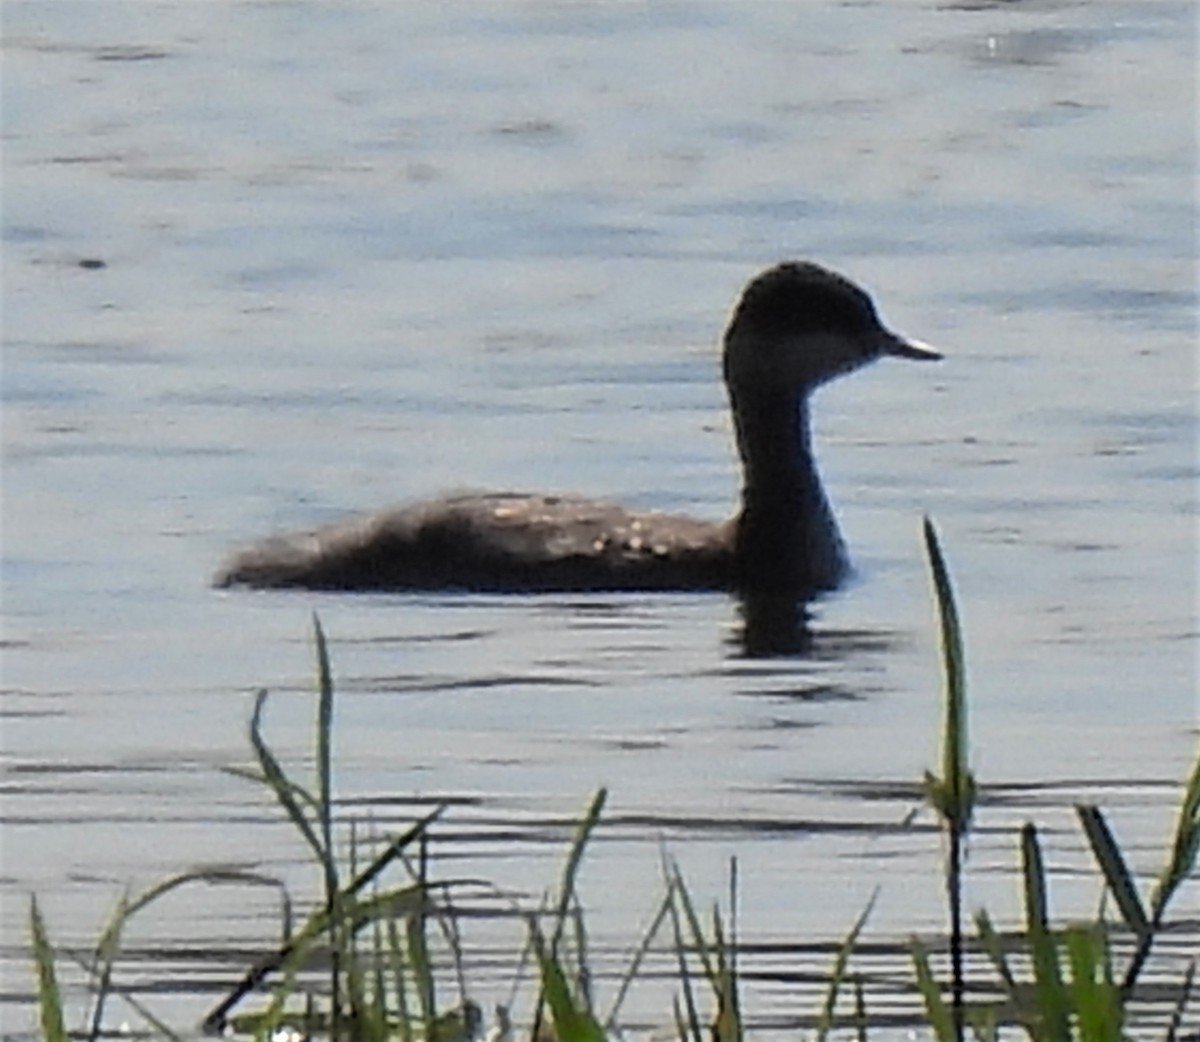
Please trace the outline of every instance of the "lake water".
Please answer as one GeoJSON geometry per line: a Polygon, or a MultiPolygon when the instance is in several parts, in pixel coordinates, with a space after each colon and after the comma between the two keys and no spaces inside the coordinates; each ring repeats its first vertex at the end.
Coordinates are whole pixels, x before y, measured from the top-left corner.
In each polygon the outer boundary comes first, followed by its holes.
{"type": "MultiPolygon", "coordinates": [[[[1071,804],[1099,801],[1147,885],[1159,866],[1197,740],[1196,518],[1196,8],[1188,2],[521,3],[7,2],[4,13],[3,1033],[33,1033],[27,895],[38,893],[53,937],[68,948],[94,940],[118,896],[194,867],[235,864],[285,879],[306,900],[319,882],[302,846],[261,790],[221,769],[251,762],[245,730],[256,687],[271,689],[265,730],[281,761],[302,775],[311,770],[312,612],[329,632],[337,682],[336,783],[348,813],[401,829],[433,801],[453,800],[433,847],[444,874],[482,876],[533,901],[557,880],[573,821],[598,786],[610,787],[609,811],[580,877],[603,995],[661,895],[660,842],[677,858],[702,904],[725,899],[730,856],[738,856],[746,1013],[760,1027],[795,1028],[819,1009],[818,971],[877,885],[867,1000],[905,1035],[902,941],[942,929],[939,841],[927,814],[901,829],[937,756],[940,678],[919,517],[928,510],[939,522],[967,625],[975,769],[983,788],[968,896],[1010,922],[1019,908],[1016,828],[1031,816],[1044,825],[1057,909],[1090,915],[1100,894],[1071,804]],[[573,490],[717,519],[732,510],[738,481],[716,344],[738,290],[760,267],[796,255],[827,262],[872,289],[890,325],[945,348],[940,367],[883,363],[821,392],[814,406],[822,467],[858,568],[855,582],[813,606],[814,651],[806,657],[754,661],[739,654],[737,605],[724,595],[479,597],[214,593],[207,581],[227,549],[254,536],[459,487],[573,490]]],[[[273,935],[274,898],[231,887],[182,890],[133,925],[117,982],[175,1025],[194,1024],[273,935]]],[[[519,925],[466,926],[474,996],[485,1008],[508,998],[519,925]]],[[[1192,925],[1166,950],[1159,973],[1177,978],[1200,919],[1194,885],[1175,910],[1192,925]]],[[[652,988],[630,1000],[630,1023],[667,1023],[670,1003],[652,988]]]]}

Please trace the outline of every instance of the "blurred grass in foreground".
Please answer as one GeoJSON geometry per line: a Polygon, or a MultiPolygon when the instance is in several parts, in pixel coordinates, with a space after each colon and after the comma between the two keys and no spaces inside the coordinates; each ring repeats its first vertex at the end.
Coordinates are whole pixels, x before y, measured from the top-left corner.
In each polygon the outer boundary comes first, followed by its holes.
{"type": "MultiPolygon", "coordinates": [[[[320,622],[314,618],[318,684],[314,785],[290,777],[262,736],[266,691],[257,696],[248,734],[258,767],[234,772],[265,787],[306,843],[321,880],[322,900],[296,927],[287,891],[279,881],[257,873],[221,869],[183,873],[118,904],[89,958],[81,959],[93,997],[91,1014],[77,1031],[67,1031],[56,970],[57,953],[48,938],[36,898],[30,900],[30,925],[42,1035],[49,1042],[101,1038],[110,999],[124,1001],[155,1036],[174,1039],[194,1035],[194,1027],[173,1030],[113,980],[123,928],[130,919],[166,893],[194,882],[274,887],[281,897],[281,941],[271,953],[250,967],[203,1020],[203,1031],[290,1042],[315,1037],[354,1042],[467,1042],[483,1036],[484,1015],[471,999],[452,892],[467,881],[429,879],[429,828],[447,809],[441,805],[387,843],[362,867],[369,845],[349,823],[348,865],[339,863],[333,805],[331,746],[335,698],[327,644],[320,622]],[[403,875],[401,882],[383,883],[389,868],[403,875]],[[250,998],[260,1004],[249,1012],[234,1012],[250,998]]],[[[1155,941],[1167,927],[1166,911],[1179,887],[1195,870],[1200,844],[1200,758],[1187,781],[1169,856],[1145,904],[1127,862],[1101,810],[1082,804],[1075,808],[1119,922],[1107,914],[1107,900],[1092,921],[1053,925],[1037,828],[1027,823],[1019,835],[1025,917],[1023,930],[1001,935],[984,909],[976,912],[973,943],[963,930],[964,846],[970,832],[977,787],[969,766],[965,656],[953,587],[933,524],[926,518],[924,529],[940,627],[945,692],[941,775],[925,772],[924,791],[947,836],[945,883],[949,924],[949,981],[937,980],[925,945],[911,939],[913,977],[931,1036],[942,1042],[970,1037],[986,1042],[1021,1033],[1032,1042],[1123,1042],[1135,1028],[1128,1009],[1155,941]],[[969,1000],[963,953],[971,943],[985,955],[1000,1001],[969,1000]],[[1133,954],[1119,967],[1115,940],[1125,930],[1134,938],[1133,954]]],[[[581,820],[566,859],[556,898],[549,906],[525,913],[526,945],[512,956],[514,981],[533,963],[536,989],[527,1036],[532,1042],[599,1042],[619,1035],[621,1007],[654,944],[666,943],[677,965],[676,994],[662,1036],[689,1042],[739,1042],[745,1036],[737,970],[736,862],[731,870],[731,921],[726,923],[715,905],[706,923],[675,864],[665,858],[663,897],[605,1012],[597,1009],[592,991],[584,910],[575,889],[578,868],[602,815],[607,792],[599,791],[581,820]]],[[[868,922],[874,896],[843,940],[833,961],[812,1037],[821,1042],[838,1030],[863,1041],[871,1036],[869,996],[852,967],[855,947],[868,922]],[[853,990],[850,1012],[840,1013],[842,992],[853,990]]],[[[1197,968],[1194,957],[1182,978],[1163,1042],[1186,1042],[1184,1031],[1197,968]]],[[[516,1031],[507,1005],[498,1005],[487,1042],[513,1042],[516,1031]]]]}

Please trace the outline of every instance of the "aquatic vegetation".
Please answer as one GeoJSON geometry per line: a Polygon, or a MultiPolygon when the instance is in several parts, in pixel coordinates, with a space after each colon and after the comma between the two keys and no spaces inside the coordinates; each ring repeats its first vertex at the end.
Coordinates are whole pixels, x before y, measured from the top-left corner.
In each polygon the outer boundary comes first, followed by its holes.
{"type": "MultiPolygon", "coordinates": [[[[970,830],[977,788],[968,763],[965,667],[960,624],[948,572],[933,525],[927,517],[924,532],[934,583],[942,640],[945,699],[942,777],[925,773],[925,796],[940,818],[948,840],[946,884],[950,926],[951,1002],[948,1008],[942,990],[934,980],[927,952],[918,940],[911,942],[914,970],[930,1024],[939,1042],[959,1042],[968,1023],[979,1040],[997,1039],[1000,1023],[1020,1026],[1033,1042],[1119,1042],[1126,1037],[1128,1004],[1156,937],[1162,932],[1167,903],[1195,868],[1200,844],[1200,758],[1195,764],[1186,786],[1169,859],[1154,888],[1149,915],[1144,911],[1134,879],[1100,809],[1082,804],[1075,808],[1108,890],[1137,942],[1120,984],[1115,979],[1116,931],[1101,911],[1093,921],[1054,927],[1049,912],[1047,877],[1036,826],[1026,822],[1020,834],[1025,932],[1006,945],[984,909],[975,914],[979,943],[993,968],[1005,1003],[966,1005],[962,930],[963,842],[970,830]],[[1021,982],[1014,967],[1018,951],[1032,969],[1032,980],[1021,982]]],[[[1174,1021],[1180,1022],[1189,1000],[1196,965],[1193,959],[1180,988],[1174,1021]]]]}
{"type": "MultiPolygon", "coordinates": [[[[263,735],[267,693],[258,692],[248,732],[257,767],[233,772],[265,787],[310,850],[322,897],[296,927],[286,888],[268,875],[223,869],[184,873],[119,902],[89,958],[80,960],[95,1000],[85,1026],[71,1033],[66,1025],[56,966],[69,955],[54,951],[35,897],[30,904],[30,928],[42,1035],[48,1042],[101,1036],[107,1002],[119,997],[158,1038],[181,1037],[118,985],[114,975],[124,926],[143,909],[181,886],[202,882],[275,887],[281,898],[281,942],[251,966],[204,1018],[204,1031],[283,1041],[317,1036],[357,1042],[472,1042],[483,1034],[484,1014],[471,998],[454,894],[470,881],[430,878],[430,828],[447,810],[441,805],[394,837],[363,837],[356,823],[335,820],[331,754],[335,696],[327,643],[316,619],[317,696],[313,781],[306,785],[287,773],[263,735]],[[401,883],[384,881],[390,869],[404,873],[401,883]]],[[[924,528],[939,620],[945,690],[941,774],[925,773],[924,792],[945,833],[949,980],[938,980],[926,942],[912,938],[913,989],[920,996],[928,1030],[939,1042],[990,1041],[1021,1032],[1032,1042],[1117,1042],[1146,1032],[1132,1021],[1131,1004],[1156,941],[1168,930],[1167,909],[1200,857],[1200,758],[1186,782],[1168,858],[1145,901],[1103,812],[1090,804],[1075,807],[1108,898],[1091,920],[1056,925],[1050,913],[1047,877],[1037,826],[1028,822],[1019,835],[1024,925],[1002,933],[983,909],[974,914],[974,939],[963,931],[964,844],[970,834],[977,791],[969,760],[965,655],[952,584],[934,527],[927,519],[924,528]],[[966,979],[966,951],[981,955],[992,976],[985,982],[966,979]]],[[[577,826],[553,900],[522,912],[526,944],[512,956],[515,981],[533,964],[530,1042],[597,1042],[620,1035],[621,1008],[656,944],[674,957],[676,993],[669,1018],[679,1042],[738,1042],[746,1036],[737,959],[737,862],[731,864],[728,924],[716,905],[705,922],[676,864],[664,855],[664,894],[605,1011],[598,1010],[591,985],[586,919],[576,886],[580,866],[603,813],[607,792],[600,790],[577,826]]],[[[877,890],[834,954],[812,1037],[822,1042],[836,1029],[871,1038],[870,995],[853,968],[856,947],[868,923],[877,890]],[[842,992],[852,989],[852,1010],[840,1013],[842,992]]],[[[1197,963],[1194,958],[1176,987],[1173,1011],[1161,1037],[1168,1042],[1185,1042],[1184,1021],[1190,1010],[1197,963]]],[[[511,1042],[516,1031],[507,1006],[497,1006],[487,1042],[511,1042]]]]}

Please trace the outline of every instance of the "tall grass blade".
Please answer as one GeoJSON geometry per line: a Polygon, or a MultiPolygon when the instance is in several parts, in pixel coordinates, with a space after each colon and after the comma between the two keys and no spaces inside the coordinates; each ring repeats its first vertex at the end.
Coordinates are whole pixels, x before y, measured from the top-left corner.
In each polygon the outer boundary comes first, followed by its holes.
{"type": "Polygon", "coordinates": [[[685,986],[685,999],[692,1022],[693,1035],[702,1030],[691,991],[686,956],[688,943],[686,937],[690,934],[692,948],[700,961],[704,977],[713,994],[716,1005],[716,1016],[709,1033],[715,1042],[729,1042],[742,1038],[742,1032],[736,974],[731,961],[726,959],[727,946],[718,912],[714,909],[714,941],[709,944],[689,891],[677,866],[672,865],[671,889],[677,899],[672,907],[674,922],[676,926],[676,949],[685,986]]]}
{"type": "Polygon", "coordinates": [[[741,1042],[743,1035],[736,973],[732,953],[735,949],[731,943],[727,944],[719,911],[714,908],[715,977],[710,981],[716,997],[717,1009],[710,1032],[711,1042],[741,1042]],[[731,952],[730,958],[726,958],[726,952],[731,952]]]}
{"type": "Polygon", "coordinates": [[[607,799],[607,789],[601,788],[596,792],[586,814],[578,826],[563,872],[558,903],[555,913],[554,931],[551,942],[551,950],[557,958],[558,949],[565,927],[567,911],[575,894],[577,876],[583,855],[591,835],[598,823],[607,799]]]}
{"type": "Polygon", "coordinates": [[[741,1002],[739,990],[738,949],[739,897],[738,859],[735,855],[730,858],[729,892],[730,926],[729,943],[727,947],[720,935],[720,919],[718,910],[714,908],[714,927],[718,937],[718,947],[726,996],[733,1023],[736,1027],[736,1037],[739,1041],[744,1035],[744,1027],[741,1016],[741,1002]],[[723,957],[728,950],[728,958],[723,957]]]}
{"type": "Polygon", "coordinates": [[[943,775],[938,779],[926,771],[925,787],[928,798],[943,819],[949,846],[946,882],[950,928],[950,950],[954,1036],[960,1042],[963,1037],[965,1006],[963,919],[963,879],[964,841],[969,830],[975,802],[975,784],[969,769],[965,665],[961,627],[951,580],[932,520],[926,515],[923,529],[934,585],[940,626],[945,692],[945,716],[942,735],[943,751],[943,775]]]}
{"type": "MultiPolygon", "coordinates": [[[[234,883],[279,886],[278,881],[257,873],[225,868],[213,868],[182,873],[156,884],[134,898],[122,897],[101,934],[90,957],[86,959],[73,953],[67,955],[88,975],[90,989],[96,995],[87,1029],[82,1036],[92,1039],[102,1037],[104,1015],[110,996],[118,996],[161,1038],[173,1040],[180,1037],[127,990],[113,984],[113,973],[120,950],[124,926],[133,916],[158,899],[183,886],[194,883],[219,884],[234,883]]],[[[38,950],[35,942],[35,959],[38,950]]]]}
{"type": "Polygon", "coordinates": [[[1056,944],[1048,922],[1048,907],[1045,870],[1036,829],[1031,823],[1022,828],[1023,877],[1028,941],[1033,969],[1038,1015],[1038,1037],[1053,1042],[1069,1038],[1068,1004],[1064,989],[1056,944]]]}
{"type": "Polygon", "coordinates": [[[849,961],[861,933],[872,911],[879,894],[878,886],[871,895],[866,905],[843,940],[835,958],[830,974],[830,979],[821,1013],[815,1028],[815,1042],[824,1042],[833,1025],[839,993],[845,978],[849,961]]]}
{"type": "Polygon", "coordinates": [[[1152,916],[1156,923],[1160,922],[1168,902],[1179,885],[1195,871],[1197,860],[1200,855],[1200,756],[1198,756],[1186,787],[1177,822],[1173,841],[1171,858],[1157,881],[1151,900],[1152,916]]]}
{"type": "MultiPolygon", "coordinates": [[[[423,906],[418,912],[406,920],[406,937],[408,961],[412,969],[417,988],[418,1005],[426,1039],[431,1039],[437,1014],[436,987],[428,945],[428,908],[423,906]]],[[[418,864],[417,885],[423,894],[428,892],[428,836],[423,834],[418,845],[418,864]]]]}
{"type": "MultiPolygon", "coordinates": [[[[101,1037],[105,1010],[110,995],[117,995],[163,1038],[179,1037],[127,992],[113,985],[113,973],[120,950],[123,931],[127,922],[154,902],[180,888],[196,883],[215,885],[235,883],[245,885],[268,885],[283,890],[279,881],[261,874],[238,869],[216,867],[185,872],[159,882],[133,898],[125,896],[118,902],[98,940],[90,961],[77,960],[89,976],[91,990],[96,996],[86,1037],[95,1038],[101,1037]]],[[[284,889],[285,920],[290,921],[290,907],[284,889]]]]}
{"type": "MultiPolygon", "coordinates": [[[[679,973],[679,980],[683,993],[685,1019],[679,1013],[676,1018],[681,1027],[681,1038],[690,1038],[692,1042],[702,1042],[703,1029],[697,1009],[687,957],[687,949],[679,905],[684,906],[693,930],[698,929],[698,922],[678,869],[674,869],[674,874],[669,885],[673,899],[670,905],[674,949],[679,973]]],[[[707,962],[707,954],[702,944],[698,951],[705,964],[705,973],[711,980],[711,968],[707,962]]]]}
{"type": "MultiPolygon", "coordinates": [[[[212,1034],[224,1031],[230,1011],[273,972],[295,959],[299,947],[307,942],[307,938],[319,935],[327,926],[327,913],[323,910],[311,917],[304,927],[277,950],[258,962],[248,970],[242,979],[220,1003],[207,1015],[202,1023],[203,1031],[212,1034]]],[[[386,847],[346,888],[347,894],[356,894],[371,882],[409,846],[424,835],[433,822],[443,814],[447,806],[443,804],[417,822],[386,847]]]]}
{"type": "Polygon", "coordinates": [[[1018,996],[1016,979],[1009,965],[1002,941],[994,926],[988,913],[980,908],[975,917],[976,926],[982,948],[994,967],[1010,1000],[1015,1002],[1018,996]]]}
{"type": "MultiPolygon", "coordinates": [[[[282,978],[274,988],[271,1000],[266,1009],[260,1014],[252,1014],[245,1017],[249,1024],[242,1025],[243,1016],[226,1025],[238,1033],[247,1033],[248,1029],[254,1033],[256,1040],[273,1039],[284,1020],[286,1002],[297,993],[296,980],[297,969],[302,959],[295,957],[307,951],[307,941],[305,946],[296,945],[291,948],[288,959],[282,966],[282,978]]],[[[315,1019],[309,1002],[304,1022],[306,1026],[311,1025],[315,1019]]],[[[213,1034],[206,1019],[204,1029],[206,1034],[213,1034]]],[[[305,1036],[311,1035],[311,1031],[305,1030],[305,1036]]],[[[223,1027],[220,1033],[224,1034],[227,1028],[223,1027]]]]}
{"type": "Polygon", "coordinates": [[[40,1021],[45,1042],[68,1042],[68,1034],[64,1022],[61,993],[57,981],[54,962],[54,950],[48,939],[43,918],[35,895],[30,902],[30,926],[37,980],[37,990],[40,1021]]]}
{"type": "MultiPolygon", "coordinates": [[[[265,773],[259,768],[228,765],[219,768],[222,772],[260,786],[270,787],[272,783],[265,773]]],[[[310,812],[314,818],[317,817],[317,796],[303,786],[288,779],[284,779],[294,798],[310,812]]]]}
{"type": "Polygon", "coordinates": [[[326,638],[318,616],[314,612],[313,623],[318,672],[318,709],[315,758],[318,781],[318,805],[324,850],[332,852],[332,775],[331,742],[333,704],[333,682],[326,638]]]}
{"type": "MultiPolygon", "coordinates": [[[[322,844],[297,800],[296,791],[305,791],[289,779],[262,737],[262,716],[268,696],[266,689],[261,689],[257,692],[250,727],[250,740],[267,784],[288,817],[310,847],[319,861],[324,863],[324,852],[322,844]]],[[[305,798],[310,805],[318,805],[320,801],[306,793],[305,798]]]]}
{"type": "Polygon", "coordinates": [[[669,913],[672,900],[672,893],[669,885],[648,927],[644,933],[627,968],[621,978],[609,1010],[603,1021],[603,1025],[606,1030],[614,1030],[616,1021],[625,998],[664,920],[669,913]]]}
{"type": "Polygon", "coordinates": [[[909,943],[918,987],[924,1000],[926,1016],[938,1042],[954,1042],[957,1034],[953,1018],[944,1000],[931,968],[928,955],[923,945],[914,937],[909,943]]]}
{"type": "Polygon", "coordinates": [[[692,944],[700,960],[705,978],[710,981],[715,979],[716,969],[710,956],[703,929],[690,894],[677,865],[672,865],[674,891],[692,940],[692,944]]]}
{"type": "MultiPolygon", "coordinates": [[[[558,898],[553,911],[553,929],[548,952],[551,962],[561,975],[560,950],[571,906],[575,897],[577,876],[584,853],[591,835],[597,825],[607,798],[607,789],[601,788],[596,792],[588,809],[576,830],[563,871],[558,898]]],[[[543,966],[541,992],[538,998],[535,1017],[535,1032],[540,1023],[541,1010],[548,997],[544,991],[547,979],[543,966]]],[[[544,940],[539,932],[533,940],[544,940]]],[[[535,953],[540,956],[535,946],[535,953]]]]}
{"type": "Polygon", "coordinates": [[[953,830],[964,833],[968,830],[974,803],[974,784],[969,771],[965,665],[961,626],[951,579],[932,520],[925,516],[923,526],[925,542],[934,584],[940,626],[945,688],[945,718],[943,730],[943,774],[940,780],[944,791],[944,805],[941,810],[953,830]]]}
{"type": "Polygon", "coordinates": [[[1095,805],[1076,805],[1076,812],[1098,865],[1126,923],[1139,939],[1145,938],[1151,931],[1151,925],[1143,906],[1131,873],[1128,868],[1122,853],[1101,811],[1095,805]]]}
{"type": "Polygon", "coordinates": [[[113,972],[120,945],[123,928],[131,912],[128,898],[123,896],[118,902],[110,919],[97,944],[89,970],[96,998],[94,1003],[88,1035],[92,1039],[100,1038],[102,1030],[105,1006],[112,987],[113,972]]]}
{"type": "Polygon", "coordinates": [[[1167,906],[1179,885],[1193,873],[1200,850],[1200,757],[1198,757],[1186,787],[1173,839],[1171,857],[1159,876],[1151,895],[1151,930],[1142,936],[1122,982],[1122,991],[1125,996],[1130,994],[1150,953],[1156,931],[1163,921],[1167,906]]]}
{"type": "Polygon", "coordinates": [[[553,952],[547,945],[535,920],[530,918],[530,928],[536,955],[541,969],[542,990],[551,1013],[558,1042],[605,1042],[604,1031],[588,1009],[576,1004],[561,966],[553,952]]]}
{"type": "Polygon", "coordinates": [[[321,835],[322,867],[324,871],[327,897],[338,891],[337,869],[332,833],[333,826],[331,736],[333,705],[333,683],[326,639],[319,619],[314,612],[313,623],[318,671],[318,704],[315,757],[317,776],[317,811],[321,835]]]}
{"type": "MultiPolygon", "coordinates": [[[[139,1001],[130,989],[121,987],[110,982],[109,987],[111,994],[120,998],[150,1029],[150,1036],[160,1038],[166,1042],[184,1042],[183,1036],[174,1030],[151,1012],[149,1008],[139,1001]]],[[[90,975],[93,971],[92,964],[73,953],[66,953],[67,957],[77,964],[81,969],[90,975]]]]}
{"type": "Polygon", "coordinates": [[[583,906],[577,906],[576,910],[578,921],[578,927],[576,933],[576,954],[578,962],[578,980],[581,994],[586,1003],[589,1010],[595,1013],[594,988],[591,957],[589,940],[583,906]]]}
{"type": "Polygon", "coordinates": [[[333,683],[326,639],[318,617],[314,612],[313,622],[318,671],[318,704],[315,758],[317,773],[317,813],[321,836],[318,851],[323,877],[326,905],[330,926],[330,1002],[333,1039],[340,1038],[341,996],[341,957],[343,949],[342,924],[338,894],[340,888],[333,832],[331,733],[333,706],[333,683]]]}
{"type": "Polygon", "coordinates": [[[1080,1042],[1121,1042],[1123,1021],[1119,991],[1113,983],[1110,961],[1102,924],[1091,927],[1071,927],[1066,930],[1064,940],[1068,961],[1071,968],[1070,1007],[1073,1013],[1080,1042]]]}

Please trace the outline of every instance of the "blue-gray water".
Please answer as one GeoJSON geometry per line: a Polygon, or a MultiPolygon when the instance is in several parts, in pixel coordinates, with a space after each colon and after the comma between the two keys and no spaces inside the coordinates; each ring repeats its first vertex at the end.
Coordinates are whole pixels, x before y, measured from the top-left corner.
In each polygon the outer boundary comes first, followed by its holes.
{"type": "MultiPolygon", "coordinates": [[[[938,838],[928,829],[893,829],[919,801],[915,783],[937,760],[939,669],[918,519],[927,510],[939,520],[967,624],[975,766],[987,794],[971,855],[971,899],[1010,919],[1018,908],[1015,827],[1031,815],[1045,823],[1058,907],[1087,915],[1100,897],[1070,804],[1100,801],[1140,872],[1155,872],[1196,745],[1196,12],[1189,2],[563,3],[413,4],[10,2],[4,5],[3,1031],[31,1031],[26,898],[37,891],[55,939],[76,946],[94,938],[121,892],[203,864],[235,863],[284,877],[307,897],[318,882],[301,846],[260,791],[220,769],[250,762],[245,730],[254,687],[271,689],[266,732],[284,762],[310,769],[311,612],[329,631],[337,679],[337,791],[381,827],[411,821],[411,799],[456,798],[443,826],[447,873],[478,874],[533,896],[556,880],[572,817],[606,784],[611,816],[580,880],[599,960],[614,968],[655,909],[662,836],[703,902],[723,896],[730,855],[739,856],[742,939],[780,947],[747,954],[749,1016],[791,1025],[816,1012],[820,992],[774,976],[827,965],[804,945],[840,938],[878,884],[882,889],[866,937],[888,943],[941,927],[938,838]],[[940,367],[884,363],[822,392],[815,406],[822,464],[859,571],[856,582],[815,606],[816,653],[802,660],[749,661],[736,655],[737,607],[725,596],[466,597],[214,593],[206,581],[228,548],[260,534],[458,487],[567,489],[716,518],[731,511],[738,483],[715,346],[730,304],[756,269],[793,255],[823,260],[873,289],[889,324],[946,349],[940,367]]],[[[202,955],[270,942],[274,904],[259,893],[192,889],[135,924],[122,982],[175,1024],[198,1020],[239,964],[202,955]]],[[[505,1000],[511,973],[489,933],[477,939],[476,999],[505,1000]]],[[[667,1020],[668,1004],[649,994],[630,1007],[643,1024],[667,1020]]]]}

